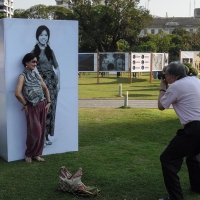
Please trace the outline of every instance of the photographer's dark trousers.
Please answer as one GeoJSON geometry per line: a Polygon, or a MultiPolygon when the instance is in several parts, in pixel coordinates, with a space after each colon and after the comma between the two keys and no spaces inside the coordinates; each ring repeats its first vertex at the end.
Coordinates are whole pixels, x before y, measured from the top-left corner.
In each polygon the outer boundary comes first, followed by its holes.
{"type": "Polygon", "coordinates": [[[178,175],[177,174],[180,170],[183,162],[183,158],[186,157],[186,162],[188,170],[190,182],[191,189],[200,193],[200,154],[199,156],[200,150],[200,121],[194,121],[184,125],[184,129],[180,129],[177,131],[177,135],[173,138],[165,150],[160,157],[164,179],[165,185],[170,197],[170,200],[183,200],[183,196],[178,175]]]}

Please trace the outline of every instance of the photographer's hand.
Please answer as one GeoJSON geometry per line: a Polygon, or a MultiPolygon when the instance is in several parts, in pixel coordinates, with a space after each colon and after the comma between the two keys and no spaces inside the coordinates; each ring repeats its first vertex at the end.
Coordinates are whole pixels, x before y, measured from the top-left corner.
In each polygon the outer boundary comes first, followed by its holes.
{"type": "Polygon", "coordinates": [[[166,91],[168,87],[168,82],[164,79],[161,78],[160,89],[161,90],[165,90],[166,91]]]}

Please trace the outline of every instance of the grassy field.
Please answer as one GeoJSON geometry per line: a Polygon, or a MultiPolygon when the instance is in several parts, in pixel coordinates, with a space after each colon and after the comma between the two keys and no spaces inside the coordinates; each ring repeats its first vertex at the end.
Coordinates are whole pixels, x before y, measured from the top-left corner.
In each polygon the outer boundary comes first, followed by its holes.
{"type": "MultiPolygon", "coordinates": [[[[85,185],[94,186],[101,190],[101,196],[94,198],[98,200],[156,200],[161,197],[168,196],[163,181],[159,159],[159,156],[175,133],[176,129],[182,127],[172,108],[163,112],[154,109],[91,109],[79,108],[79,151],[45,156],[45,163],[35,162],[28,164],[23,160],[9,163],[0,158],[0,200],[53,200],[57,199],[64,200],[68,199],[72,200],[77,198],[70,194],[57,191],[58,180],[58,173],[61,166],[66,166],[71,172],[75,172],[81,166],[83,170],[83,175],[82,180],[85,185]]],[[[185,199],[188,200],[200,200],[200,195],[193,194],[189,190],[189,184],[187,170],[185,162],[180,173],[179,173],[185,199]]]]}
{"type": "MultiPolygon", "coordinates": [[[[172,108],[163,112],[156,109],[138,109],[134,108],[126,109],[109,109],[79,108],[79,151],[45,156],[45,163],[35,162],[28,164],[22,160],[8,163],[0,157],[0,200],[66,200],[78,199],[71,194],[61,192],[57,190],[59,179],[58,174],[61,166],[66,166],[71,172],[75,172],[81,166],[83,170],[83,175],[82,180],[85,185],[90,186],[96,186],[101,192],[101,196],[94,198],[98,200],[155,200],[168,195],[164,185],[159,158],[160,155],[174,135],[176,130],[181,127],[180,123],[172,108]]],[[[129,73],[125,73],[122,77],[117,78],[115,74],[99,78],[99,82],[97,85],[97,75],[93,73],[87,73],[79,78],[79,99],[122,99],[118,97],[119,91],[119,84],[122,84],[123,92],[129,91],[129,99],[157,99],[160,80],[156,79],[150,83],[149,73],[144,73],[139,77],[133,79],[130,85],[129,73]]],[[[180,173],[179,173],[185,200],[199,200],[200,196],[190,192],[187,168],[185,162],[180,173]]]]}
{"type": "Polygon", "coordinates": [[[85,73],[85,75],[82,74],[78,81],[79,81],[79,99],[123,99],[123,97],[118,97],[119,95],[119,84],[122,84],[122,94],[125,94],[127,90],[128,91],[129,97],[129,99],[133,99],[138,100],[138,99],[147,100],[152,100],[157,99],[160,82],[160,80],[156,79],[152,79],[152,83],[150,83],[150,74],[148,73],[143,73],[139,76],[141,77],[133,78],[130,84],[130,77],[129,73],[124,73],[122,77],[121,75],[118,79],[116,75],[110,75],[106,74],[104,78],[100,76],[99,81],[99,83],[97,83],[97,73],[85,73]]]}

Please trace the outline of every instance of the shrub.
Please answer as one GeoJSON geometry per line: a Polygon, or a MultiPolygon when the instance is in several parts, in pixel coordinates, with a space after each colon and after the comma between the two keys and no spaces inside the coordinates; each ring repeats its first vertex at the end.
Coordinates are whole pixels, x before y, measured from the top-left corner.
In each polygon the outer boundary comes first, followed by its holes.
{"type": "Polygon", "coordinates": [[[198,70],[195,68],[189,63],[184,63],[187,75],[190,76],[197,76],[198,74],[198,70]]]}

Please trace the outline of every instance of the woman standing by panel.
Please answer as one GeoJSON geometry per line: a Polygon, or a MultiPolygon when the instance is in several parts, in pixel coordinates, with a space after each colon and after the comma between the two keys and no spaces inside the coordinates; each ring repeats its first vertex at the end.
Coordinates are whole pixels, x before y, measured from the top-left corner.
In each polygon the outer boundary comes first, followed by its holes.
{"type": "Polygon", "coordinates": [[[49,92],[47,87],[40,75],[34,71],[37,64],[37,60],[36,56],[32,53],[28,53],[23,58],[22,62],[25,68],[23,72],[19,76],[17,85],[15,91],[15,95],[18,100],[23,104],[22,110],[25,110],[27,125],[27,138],[26,142],[27,148],[25,154],[25,159],[27,163],[31,163],[33,159],[40,161],[44,161],[44,159],[40,157],[42,154],[44,146],[44,142],[46,130],[46,115],[51,105],[49,92]]]}

